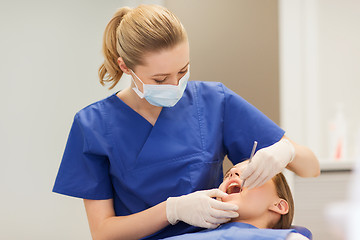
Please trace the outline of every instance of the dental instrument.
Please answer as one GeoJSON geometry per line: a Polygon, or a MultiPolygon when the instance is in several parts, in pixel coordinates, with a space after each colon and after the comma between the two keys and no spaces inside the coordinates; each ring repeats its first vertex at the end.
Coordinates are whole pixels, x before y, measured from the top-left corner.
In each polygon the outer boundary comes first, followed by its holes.
{"type": "MultiPolygon", "coordinates": [[[[254,142],[251,154],[249,159],[249,163],[251,163],[252,158],[254,155],[257,145],[257,141],[254,141],[254,142]]],[[[245,182],[245,179],[244,179],[241,185],[240,192],[242,192],[245,182]]]]}

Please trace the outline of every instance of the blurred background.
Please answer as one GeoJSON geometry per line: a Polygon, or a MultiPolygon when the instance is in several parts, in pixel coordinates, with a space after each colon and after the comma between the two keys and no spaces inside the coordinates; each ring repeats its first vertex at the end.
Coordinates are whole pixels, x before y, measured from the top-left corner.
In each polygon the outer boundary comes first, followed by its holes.
{"type": "MultiPolygon", "coordinates": [[[[346,239],[341,225],[339,237],[333,234],[331,224],[340,225],[339,220],[349,219],[343,208],[331,204],[347,202],[353,177],[354,163],[360,160],[360,91],[360,1],[356,0],[157,0],[150,1],[132,0],[76,0],[55,1],[51,0],[0,0],[0,72],[1,76],[0,99],[0,144],[1,156],[0,179],[1,198],[0,213],[1,239],[91,239],[82,200],[55,194],[51,192],[74,115],[82,108],[128,86],[130,81],[125,76],[115,89],[110,91],[98,83],[97,71],[102,61],[101,51],[103,30],[117,8],[125,6],[135,7],[143,2],[163,5],[175,13],[183,23],[189,35],[191,59],[191,80],[220,81],[246,99],[286,130],[288,136],[297,142],[310,147],[321,160],[322,175],[315,179],[302,179],[287,173],[295,198],[295,224],[308,227],[314,233],[314,239],[346,239]]],[[[231,165],[226,161],[225,169],[231,165]]]]}

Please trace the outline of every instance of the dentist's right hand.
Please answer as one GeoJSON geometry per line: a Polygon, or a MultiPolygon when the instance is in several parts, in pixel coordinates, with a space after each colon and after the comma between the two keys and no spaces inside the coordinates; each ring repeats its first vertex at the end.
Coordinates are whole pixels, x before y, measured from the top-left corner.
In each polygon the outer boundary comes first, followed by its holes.
{"type": "Polygon", "coordinates": [[[178,197],[171,197],[167,199],[166,204],[166,213],[168,221],[173,225],[180,221],[186,222],[191,225],[206,228],[216,228],[221,224],[227,222],[231,220],[231,218],[235,218],[240,215],[235,211],[238,210],[238,206],[229,203],[225,203],[213,198],[218,197],[223,198],[221,197],[227,196],[227,194],[218,189],[207,190],[199,191],[186,195],[178,197]]]}

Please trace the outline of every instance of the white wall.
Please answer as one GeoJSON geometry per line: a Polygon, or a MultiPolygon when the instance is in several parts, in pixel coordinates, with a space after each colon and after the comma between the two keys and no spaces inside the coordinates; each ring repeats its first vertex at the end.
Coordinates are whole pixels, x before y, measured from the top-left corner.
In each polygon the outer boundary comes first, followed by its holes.
{"type": "MultiPolygon", "coordinates": [[[[290,137],[299,143],[310,147],[320,159],[322,170],[331,169],[331,172],[323,172],[321,178],[311,179],[290,178],[291,182],[295,182],[293,192],[295,200],[295,224],[303,225],[311,229],[314,235],[314,239],[329,239],[328,235],[333,233],[333,228],[326,224],[325,207],[334,201],[345,201],[347,197],[348,181],[351,169],[355,159],[360,160],[360,140],[356,143],[356,136],[357,128],[360,128],[360,113],[359,109],[360,97],[359,93],[360,85],[360,30],[359,26],[360,18],[360,2],[356,0],[279,0],[280,75],[281,97],[281,122],[290,137]],[[348,155],[343,162],[330,161],[328,143],[328,122],[335,114],[335,107],[337,102],[342,102],[348,125],[348,155]]],[[[339,220],[343,222],[340,217],[336,216],[337,224],[342,225],[339,220]]]]}
{"type": "Polygon", "coordinates": [[[356,0],[283,0],[279,1],[280,53],[281,119],[282,126],[287,130],[289,135],[299,142],[308,146],[324,161],[329,161],[328,132],[328,122],[335,116],[336,103],[339,102],[343,104],[348,127],[347,146],[347,161],[352,161],[356,158],[355,153],[356,134],[360,128],[360,112],[357,107],[360,102],[359,90],[360,86],[360,70],[359,66],[360,58],[360,30],[359,26],[360,16],[360,1],[356,0]]]}
{"type": "MultiPolygon", "coordinates": [[[[0,129],[1,141],[0,145],[1,155],[0,180],[1,197],[0,214],[0,225],[1,239],[91,239],[82,200],[59,195],[51,192],[74,115],[81,108],[112,93],[98,83],[97,70],[102,61],[101,53],[102,35],[106,25],[114,13],[116,9],[125,5],[133,6],[143,1],[123,1],[109,0],[105,1],[69,0],[56,1],[36,0],[0,0],[0,72],[1,76],[0,95],[0,129]]],[[[121,83],[117,90],[123,87],[128,83],[121,83]]]]}
{"type": "MultiPolygon", "coordinates": [[[[360,97],[359,93],[360,87],[360,2],[359,0],[318,0],[318,24],[319,64],[319,85],[322,87],[319,90],[319,117],[319,121],[325,124],[319,130],[323,140],[327,140],[328,137],[326,124],[328,120],[334,117],[335,106],[338,102],[343,104],[348,129],[347,134],[347,159],[354,161],[355,158],[360,156],[355,147],[356,139],[360,133],[360,111],[359,107],[360,101],[360,97]]],[[[328,156],[328,149],[326,145],[321,149],[324,155],[328,156]]]]}

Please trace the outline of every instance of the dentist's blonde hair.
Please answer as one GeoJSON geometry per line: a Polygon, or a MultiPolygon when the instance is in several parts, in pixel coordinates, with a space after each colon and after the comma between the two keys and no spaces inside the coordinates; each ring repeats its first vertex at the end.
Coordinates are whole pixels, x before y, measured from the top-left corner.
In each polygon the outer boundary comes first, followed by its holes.
{"type": "Polygon", "coordinates": [[[177,17],[167,9],[163,7],[155,5],[141,5],[136,8],[132,9],[125,7],[118,9],[106,27],[103,38],[103,47],[102,51],[104,56],[104,62],[98,70],[101,85],[110,84],[110,90],[118,83],[123,73],[119,66],[117,60],[121,56],[127,67],[133,70],[136,65],[142,65],[144,54],[170,48],[186,40],[187,36],[185,29],[177,17]]]}

